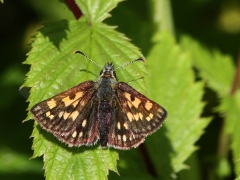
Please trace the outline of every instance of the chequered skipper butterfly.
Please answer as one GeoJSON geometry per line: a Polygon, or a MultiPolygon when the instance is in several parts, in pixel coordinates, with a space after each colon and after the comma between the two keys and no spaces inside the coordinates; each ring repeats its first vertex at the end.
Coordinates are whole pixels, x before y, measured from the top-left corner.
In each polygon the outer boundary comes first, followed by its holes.
{"type": "MultiPolygon", "coordinates": [[[[31,110],[35,120],[39,123],[41,127],[54,135],[61,141],[71,146],[94,145],[99,139],[101,147],[105,148],[110,146],[119,149],[129,149],[133,147],[136,147],[144,141],[145,137],[156,131],[163,123],[167,115],[167,113],[165,109],[140,93],[124,82],[118,82],[113,64],[111,63],[107,63],[100,73],[100,76],[96,82],[88,81],[82,83],[66,91],[56,95],[33,106],[31,110]]],[[[136,61],[146,61],[142,58],[139,58],[118,68],[125,66],[136,61]]],[[[82,54],[95,64],[96,63],[80,51],[77,51],[73,53],[82,54]]]]}

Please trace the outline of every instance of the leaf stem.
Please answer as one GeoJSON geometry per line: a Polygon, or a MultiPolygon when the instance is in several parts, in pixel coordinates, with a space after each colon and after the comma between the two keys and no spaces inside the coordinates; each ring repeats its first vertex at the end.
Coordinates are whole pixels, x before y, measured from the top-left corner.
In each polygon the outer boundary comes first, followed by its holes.
{"type": "MultiPolygon", "coordinates": [[[[223,159],[227,159],[229,150],[228,146],[229,142],[229,137],[227,133],[226,135],[225,128],[225,123],[226,119],[223,119],[223,121],[220,133],[218,148],[218,165],[220,165],[220,164],[223,159]]],[[[240,48],[239,51],[237,63],[237,67],[235,75],[233,81],[230,93],[231,96],[233,96],[237,89],[239,84],[240,74],[240,48]]]]}
{"type": "Polygon", "coordinates": [[[152,13],[153,22],[154,22],[156,27],[156,31],[160,32],[167,31],[173,35],[174,37],[175,35],[175,34],[173,22],[171,6],[171,1],[169,0],[151,0],[151,7],[153,14],[152,13]]]}
{"type": "Polygon", "coordinates": [[[147,168],[148,173],[152,175],[153,177],[157,177],[157,173],[154,167],[153,162],[152,162],[146,147],[144,143],[139,146],[139,150],[141,154],[143,160],[146,168],[147,168]]]}
{"type": "Polygon", "coordinates": [[[78,6],[74,0],[65,0],[66,3],[70,9],[73,13],[76,19],[79,19],[83,14],[81,10],[78,6]]]}
{"type": "Polygon", "coordinates": [[[233,82],[230,94],[233,95],[236,91],[238,87],[240,76],[240,48],[239,51],[237,63],[237,68],[233,82]]]}
{"type": "MultiPolygon", "coordinates": [[[[173,22],[171,7],[171,3],[170,0],[153,0],[149,1],[149,12],[152,12],[152,17],[151,17],[154,23],[156,28],[156,32],[162,32],[166,31],[170,33],[171,33],[172,36],[175,36],[175,34],[173,22]]],[[[155,167],[152,160],[146,147],[144,143],[139,146],[139,150],[142,156],[142,158],[144,162],[148,172],[150,174],[154,177],[157,177],[158,175],[155,169],[155,167]]]]}

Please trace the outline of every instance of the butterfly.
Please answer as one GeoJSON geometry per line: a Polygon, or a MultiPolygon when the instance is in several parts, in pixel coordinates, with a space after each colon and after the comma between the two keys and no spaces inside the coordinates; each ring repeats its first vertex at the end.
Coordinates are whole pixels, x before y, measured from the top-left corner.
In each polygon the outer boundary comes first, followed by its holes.
{"type": "MultiPolygon", "coordinates": [[[[108,147],[124,150],[139,146],[145,139],[145,137],[156,131],[163,123],[167,116],[167,111],[162,107],[139,92],[124,82],[118,82],[113,63],[106,63],[106,64],[100,73],[100,77],[95,81],[87,81],[79,84],[66,91],[56,95],[39,103],[32,107],[30,111],[33,115],[35,120],[39,123],[42,128],[51,133],[58,139],[71,147],[73,146],[92,145],[99,141],[101,147],[105,148],[108,147]]],[[[73,53],[83,55],[91,61],[96,64],[93,60],[80,51],[76,51],[73,53]]],[[[137,61],[146,61],[142,57],[121,66],[116,69],[137,61]]]]}

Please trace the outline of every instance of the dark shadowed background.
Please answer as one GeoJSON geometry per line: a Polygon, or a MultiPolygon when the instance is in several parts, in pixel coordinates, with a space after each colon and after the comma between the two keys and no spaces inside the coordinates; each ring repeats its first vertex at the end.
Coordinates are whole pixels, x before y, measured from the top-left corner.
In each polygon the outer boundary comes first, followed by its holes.
{"type": "MultiPolygon", "coordinates": [[[[42,158],[29,160],[33,153],[31,148],[32,140],[30,136],[32,132],[33,121],[22,123],[26,116],[28,104],[25,97],[21,96],[19,92],[19,87],[23,84],[26,74],[30,67],[23,64],[31,47],[30,45],[32,38],[42,26],[46,22],[64,19],[74,19],[74,17],[65,5],[63,1],[54,0],[46,1],[36,0],[32,1],[26,0],[5,0],[3,4],[0,2],[0,86],[0,96],[1,94],[0,106],[0,179],[44,179],[42,167],[42,158]]],[[[172,1],[172,11],[176,35],[187,34],[198,40],[210,49],[219,49],[222,53],[231,55],[236,62],[240,47],[240,2],[236,0],[186,0],[184,1],[172,1]]],[[[147,0],[130,0],[120,3],[118,7],[112,11],[112,17],[104,21],[109,24],[118,26],[117,30],[124,33],[128,37],[146,54],[151,44],[150,42],[143,42],[138,39],[143,34],[138,34],[138,28],[143,26],[139,25],[140,21],[135,24],[128,24],[126,19],[121,18],[122,11],[128,10],[129,15],[141,17],[141,22],[148,22],[151,15],[147,0]]],[[[219,130],[221,119],[219,114],[215,114],[212,109],[218,104],[217,97],[215,93],[207,89],[204,97],[208,102],[203,115],[215,117],[198,143],[201,146],[210,147],[199,151],[201,158],[202,164],[211,166],[212,159],[216,153],[216,141],[219,130]]],[[[202,170],[203,174],[207,171],[203,165],[202,170]]],[[[152,36],[146,32],[146,36],[152,36]]]]}

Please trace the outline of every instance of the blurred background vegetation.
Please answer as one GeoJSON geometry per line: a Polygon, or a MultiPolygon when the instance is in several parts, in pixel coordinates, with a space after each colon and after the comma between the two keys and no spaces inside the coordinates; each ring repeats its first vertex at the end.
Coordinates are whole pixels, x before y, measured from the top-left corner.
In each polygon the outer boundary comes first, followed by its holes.
{"type": "MultiPolygon", "coordinates": [[[[0,109],[1,116],[0,125],[0,179],[44,179],[42,167],[43,165],[41,158],[29,160],[33,153],[31,149],[32,139],[29,138],[32,132],[33,121],[22,123],[26,116],[26,111],[28,104],[25,97],[21,96],[18,90],[25,80],[25,74],[29,71],[29,66],[21,64],[25,61],[28,52],[31,48],[30,44],[34,36],[44,23],[64,19],[75,19],[62,0],[52,0],[48,1],[36,0],[32,1],[26,0],[5,0],[0,6],[0,61],[1,65],[0,78],[0,90],[1,94],[0,109]]],[[[187,34],[196,39],[210,49],[218,49],[224,54],[229,54],[236,63],[240,46],[240,0],[186,0],[184,1],[172,1],[172,15],[175,34],[177,39],[181,34],[187,34]]],[[[144,54],[148,53],[151,46],[150,40],[151,36],[149,29],[153,28],[146,23],[151,20],[151,8],[148,0],[129,0],[121,3],[111,12],[112,17],[105,20],[106,23],[119,26],[117,30],[125,34],[130,38],[135,45],[141,48],[144,54]],[[123,18],[121,18],[123,11],[126,16],[141,17],[135,24],[130,24],[123,18]],[[149,41],[142,41],[141,36],[149,37],[149,41]],[[137,33],[140,28],[145,28],[146,32],[137,33]]],[[[217,141],[221,126],[222,119],[220,115],[212,111],[218,104],[218,99],[216,94],[208,88],[203,98],[207,104],[202,116],[214,116],[213,120],[206,130],[206,132],[197,143],[198,147],[203,147],[198,152],[201,163],[200,169],[205,179],[211,179],[211,170],[215,166],[214,161],[217,151],[217,141]]],[[[225,179],[233,179],[234,175],[233,172],[225,179]]]]}

